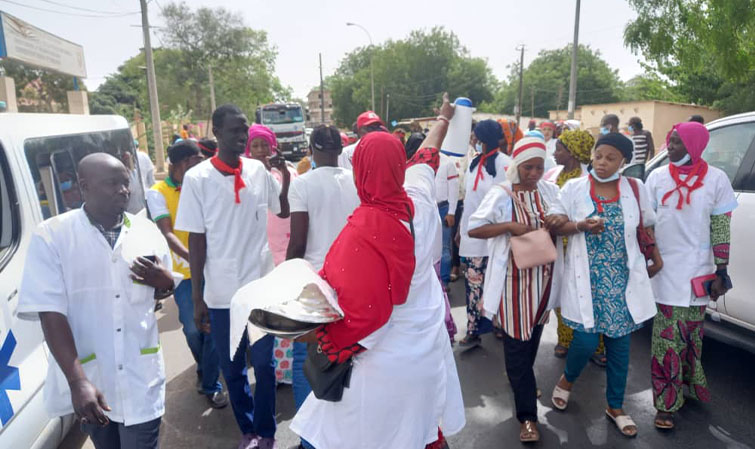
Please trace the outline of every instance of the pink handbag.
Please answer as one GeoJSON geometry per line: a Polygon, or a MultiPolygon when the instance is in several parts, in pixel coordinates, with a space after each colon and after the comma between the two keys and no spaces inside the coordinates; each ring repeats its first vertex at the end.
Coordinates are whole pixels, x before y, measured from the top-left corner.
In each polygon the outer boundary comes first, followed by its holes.
{"type": "MultiPolygon", "coordinates": [[[[556,260],[557,254],[553,239],[548,231],[543,227],[519,236],[514,236],[510,237],[511,249],[516,266],[520,269],[526,269],[549,264],[556,260]]],[[[514,202],[518,203],[525,210],[524,205],[508,187],[500,185],[507,192],[514,202]]]]}

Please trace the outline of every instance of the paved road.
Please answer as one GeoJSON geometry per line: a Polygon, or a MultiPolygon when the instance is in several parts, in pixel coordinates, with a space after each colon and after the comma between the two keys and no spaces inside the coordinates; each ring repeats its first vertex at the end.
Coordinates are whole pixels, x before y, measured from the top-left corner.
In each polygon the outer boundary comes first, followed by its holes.
{"type": "MultiPolygon", "coordinates": [[[[653,411],[650,392],[649,363],[650,332],[646,328],[634,334],[625,408],[640,426],[638,438],[630,440],[622,437],[604,415],[605,372],[590,364],[576,384],[568,412],[555,411],[550,404],[550,393],[563,368],[564,362],[551,356],[556,337],[554,318],[545,330],[536,367],[536,374],[544,394],[539,404],[542,440],[538,447],[550,448],[700,448],[755,449],[755,387],[755,355],[706,339],[703,360],[711,387],[712,403],[707,406],[691,402],[677,416],[677,430],[672,433],[660,433],[652,427],[653,411]]],[[[165,353],[168,380],[167,393],[167,410],[161,431],[162,449],[197,448],[236,448],[239,436],[230,408],[214,411],[194,389],[194,365],[177,321],[177,311],[172,301],[167,301],[164,310],[159,313],[161,340],[165,353]]],[[[491,335],[486,335],[480,348],[455,353],[466,406],[467,426],[461,433],[449,438],[451,449],[489,449],[518,446],[518,424],[513,415],[513,396],[504,372],[502,343],[491,335]]],[[[297,437],[287,428],[294,414],[291,386],[280,386],[278,392],[279,449],[296,447],[297,437]]],[[[465,328],[463,282],[459,281],[452,285],[453,316],[460,328],[465,328]]],[[[73,431],[59,449],[93,448],[92,444],[77,431],[73,431]]]]}

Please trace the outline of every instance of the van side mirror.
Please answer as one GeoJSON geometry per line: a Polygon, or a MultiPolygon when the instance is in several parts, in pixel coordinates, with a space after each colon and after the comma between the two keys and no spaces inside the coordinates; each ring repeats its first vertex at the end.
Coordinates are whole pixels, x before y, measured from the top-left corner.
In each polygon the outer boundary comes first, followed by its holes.
{"type": "Polygon", "coordinates": [[[630,177],[639,179],[644,181],[645,173],[645,165],[641,163],[637,163],[639,164],[635,164],[625,167],[622,171],[622,175],[626,177],[630,177]]]}

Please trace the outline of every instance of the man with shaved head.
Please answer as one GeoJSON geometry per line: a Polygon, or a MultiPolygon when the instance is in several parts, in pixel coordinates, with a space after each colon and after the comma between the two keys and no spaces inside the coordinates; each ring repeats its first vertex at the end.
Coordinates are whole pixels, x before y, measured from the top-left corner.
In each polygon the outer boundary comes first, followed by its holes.
{"type": "Polygon", "coordinates": [[[51,416],[62,416],[73,413],[80,419],[82,428],[91,438],[97,449],[157,448],[160,423],[164,412],[165,374],[154,309],[155,300],[169,296],[174,288],[171,257],[166,241],[153,222],[125,212],[129,199],[129,172],[120,160],[106,153],[94,153],[81,159],[78,171],[85,203],[81,209],[75,209],[40,223],[30,241],[19,297],[18,315],[23,319],[39,319],[51,354],[44,394],[46,408],[51,416]]]}

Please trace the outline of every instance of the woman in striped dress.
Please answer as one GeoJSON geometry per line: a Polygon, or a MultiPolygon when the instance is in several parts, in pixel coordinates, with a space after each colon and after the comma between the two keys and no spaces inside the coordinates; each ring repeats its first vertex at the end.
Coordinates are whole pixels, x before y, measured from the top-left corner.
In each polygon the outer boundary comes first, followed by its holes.
{"type": "Polygon", "coordinates": [[[504,346],[506,370],[514,393],[517,418],[520,422],[520,441],[525,442],[539,441],[539,433],[537,429],[537,389],[534,372],[534,363],[543,329],[549,315],[550,301],[561,271],[562,261],[520,270],[511,254],[510,236],[518,236],[543,227],[557,229],[562,223],[556,222],[562,218],[555,216],[546,218],[548,211],[558,198],[558,186],[542,180],[546,151],[543,139],[527,137],[518,141],[514,148],[512,164],[506,172],[507,182],[495,186],[487,193],[478,209],[470,218],[469,235],[474,238],[488,239],[489,256],[483,300],[484,312],[488,316],[499,314],[504,333],[504,346]]]}

